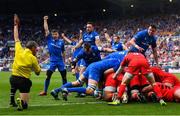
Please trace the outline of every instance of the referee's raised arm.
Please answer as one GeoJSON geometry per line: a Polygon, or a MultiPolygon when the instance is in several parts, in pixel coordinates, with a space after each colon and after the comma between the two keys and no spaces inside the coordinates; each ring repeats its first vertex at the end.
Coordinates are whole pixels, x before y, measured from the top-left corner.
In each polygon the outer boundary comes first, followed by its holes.
{"type": "Polygon", "coordinates": [[[44,20],[44,24],[45,36],[48,36],[50,32],[49,31],[48,24],[47,19],[48,21],[48,16],[44,16],[43,18],[44,20]]]}
{"type": "Polygon", "coordinates": [[[20,24],[19,16],[18,18],[17,14],[14,14],[14,38],[15,42],[21,41],[19,39],[18,29],[20,24]]]}
{"type": "Polygon", "coordinates": [[[18,52],[22,52],[24,50],[20,42],[19,35],[19,30],[18,32],[20,24],[20,20],[17,14],[14,14],[14,34],[15,48],[15,55],[19,54],[18,53],[18,52]]]}

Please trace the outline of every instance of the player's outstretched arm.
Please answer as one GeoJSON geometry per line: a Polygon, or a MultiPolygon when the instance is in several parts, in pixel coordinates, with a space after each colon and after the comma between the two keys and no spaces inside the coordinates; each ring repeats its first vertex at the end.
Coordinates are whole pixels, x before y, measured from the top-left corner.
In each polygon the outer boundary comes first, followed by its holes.
{"type": "Polygon", "coordinates": [[[61,34],[61,35],[64,40],[70,44],[72,43],[72,41],[66,37],[64,33],[61,34]]]}
{"type": "Polygon", "coordinates": [[[44,24],[45,36],[48,36],[49,34],[48,21],[47,23],[48,17],[49,16],[44,16],[43,20],[44,18],[44,24]]]}
{"type": "Polygon", "coordinates": [[[125,66],[120,66],[114,75],[113,74],[113,79],[117,78],[119,74],[123,71],[124,67],[125,66]]]}
{"type": "Polygon", "coordinates": [[[132,38],[129,42],[128,44],[132,45],[140,51],[140,52],[144,51],[144,49],[138,46],[135,42],[135,38],[132,38]]]}
{"type": "Polygon", "coordinates": [[[98,47],[99,50],[105,52],[110,52],[108,53],[116,52],[118,50],[114,50],[110,48],[106,48],[98,47]],[[101,49],[100,50],[100,48],[101,48],[101,49]]]}
{"type": "Polygon", "coordinates": [[[83,40],[81,39],[78,44],[74,47],[74,50],[82,46],[83,42],[83,40]]]}
{"type": "Polygon", "coordinates": [[[114,73],[115,72],[113,68],[109,68],[111,69],[106,69],[108,70],[104,71],[104,75],[106,75],[110,73],[114,73]]]}
{"type": "Polygon", "coordinates": [[[14,41],[16,42],[21,41],[19,39],[19,35],[18,30],[20,23],[19,17],[18,17],[16,13],[14,16],[14,41]]]}

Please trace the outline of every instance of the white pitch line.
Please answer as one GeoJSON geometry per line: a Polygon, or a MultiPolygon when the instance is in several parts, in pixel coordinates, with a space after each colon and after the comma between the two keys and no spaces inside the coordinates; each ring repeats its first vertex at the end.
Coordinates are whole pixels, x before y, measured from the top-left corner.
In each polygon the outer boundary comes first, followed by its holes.
{"type": "MultiPolygon", "coordinates": [[[[37,105],[39,104],[33,105],[29,105],[35,107],[41,106],[43,107],[46,106],[44,107],[49,106],[60,106],[73,105],[77,105],[90,104],[103,104],[107,102],[81,102],[83,103],[79,102],[67,102],[69,103],[55,104],[49,104],[37,105]]],[[[8,107],[0,107],[1,108],[10,108],[8,107]]]]}

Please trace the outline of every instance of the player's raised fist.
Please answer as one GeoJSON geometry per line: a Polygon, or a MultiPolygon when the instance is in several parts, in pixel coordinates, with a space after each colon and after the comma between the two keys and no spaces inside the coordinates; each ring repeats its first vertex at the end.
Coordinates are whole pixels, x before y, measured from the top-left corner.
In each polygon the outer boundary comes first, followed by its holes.
{"type": "Polygon", "coordinates": [[[64,39],[65,35],[63,32],[61,35],[64,39]]]}
{"type": "Polygon", "coordinates": [[[48,16],[44,16],[43,18],[44,20],[48,20],[48,16]]]}
{"type": "Polygon", "coordinates": [[[20,20],[17,14],[14,14],[14,25],[18,25],[19,27],[20,21],[20,20]]]}
{"type": "Polygon", "coordinates": [[[83,31],[82,30],[78,31],[82,34],[83,31]]]}
{"type": "Polygon", "coordinates": [[[107,33],[107,28],[104,28],[103,31],[105,33],[107,33]]]}

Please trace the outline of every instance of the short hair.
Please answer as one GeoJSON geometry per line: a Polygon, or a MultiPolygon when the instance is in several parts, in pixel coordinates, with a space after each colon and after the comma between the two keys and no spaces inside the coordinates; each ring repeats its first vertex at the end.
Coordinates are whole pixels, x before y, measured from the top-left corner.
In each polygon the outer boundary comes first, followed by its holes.
{"type": "Polygon", "coordinates": [[[55,32],[59,33],[60,32],[56,29],[52,29],[51,32],[51,33],[55,33],[55,32]]]}
{"type": "Polygon", "coordinates": [[[31,49],[34,47],[37,47],[39,45],[34,41],[28,41],[26,45],[26,48],[31,49]]]}
{"type": "Polygon", "coordinates": [[[92,22],[87,22],[87,24],[92,24],[90,25],[94,26],[94,23],[92,22]]]}
{"type": "Polygon", "coordinates": [[[158,28],[154,25],[152,24],[149,26],[155,29],[156,29],[158,28]]]}
{"type": "Polygon", "coordinates": [[[115,34],[113,35],[117,37],[117,39],[120,39],[121,38],[119,34],[115,34]]]}

